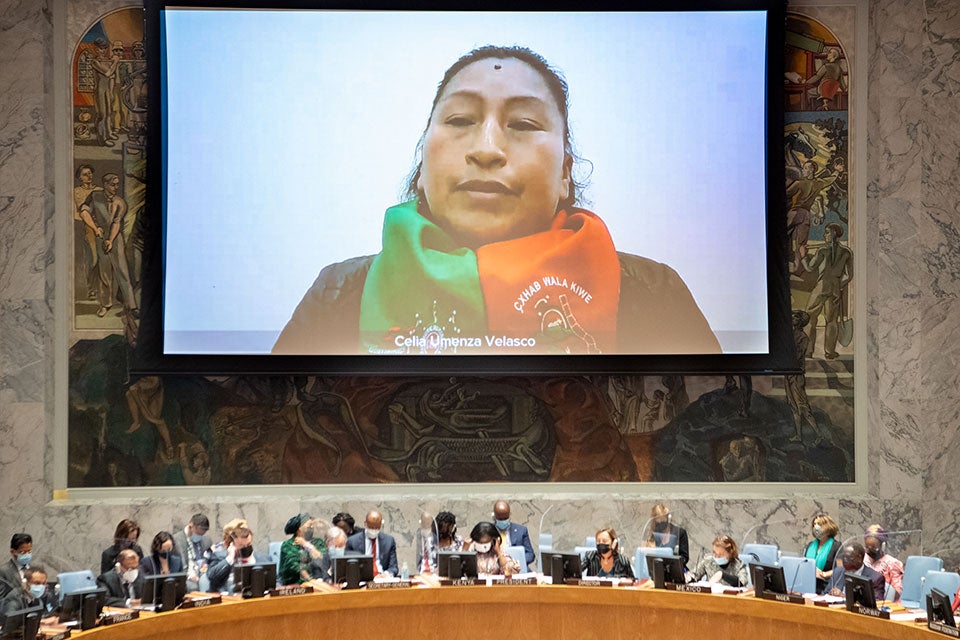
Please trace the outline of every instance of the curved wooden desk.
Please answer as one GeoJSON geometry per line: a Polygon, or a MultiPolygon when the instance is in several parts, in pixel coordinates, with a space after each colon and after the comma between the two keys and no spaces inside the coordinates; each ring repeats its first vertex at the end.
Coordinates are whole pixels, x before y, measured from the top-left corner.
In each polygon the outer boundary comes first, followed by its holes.
{"type": "Polygon", "coordinates": [[[893,622],[820,607],[794,605],[742,597],[620,588],[553,586],[495,586],[426,588],[342,592],[260,599],[147,616],[140,619],[76,634],[84,640],[278,640],[282,638],[345,637],[476,639],[532,638],[613,640],[621,638],[695,638],[699,640],[790,638],[820,638],[827,640],[941,638],[923,625],[893,622]]]}

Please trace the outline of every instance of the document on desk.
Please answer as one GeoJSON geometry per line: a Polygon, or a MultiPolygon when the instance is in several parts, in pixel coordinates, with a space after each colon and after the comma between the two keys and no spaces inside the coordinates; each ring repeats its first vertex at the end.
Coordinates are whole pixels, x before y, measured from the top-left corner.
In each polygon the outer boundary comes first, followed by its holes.
{"type": "Polygon", "coordinates": [[[804,599],[809,599],[814,602],[819,602],[827,604],[845,604],[846,601],[845,596],[836,596],[825,594],[826,595],[804,594],[804,599]]]}
{"type": "Polygon", "coordinates": [[[913,622],[919,618],[926,618],[926,613],[919,610],[912,611],[908,610],[890,614],[890,620],[895,621],[913,622]]]}
{"type": "Polygon", "coordinates": [[[721,594],[728,593],[732,591],[742,592],[752,589],[749,587],[733,587],[719,583],[715,583],[705,580],[690,582],[689,584],[693,586],[702,586],[711,588],[711,594],[721,594]]]}

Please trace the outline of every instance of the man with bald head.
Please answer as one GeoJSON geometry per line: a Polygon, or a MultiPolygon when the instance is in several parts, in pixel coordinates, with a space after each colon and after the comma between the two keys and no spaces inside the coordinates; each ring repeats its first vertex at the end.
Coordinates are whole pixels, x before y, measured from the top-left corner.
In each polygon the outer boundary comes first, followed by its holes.
{"type": "Polygon", "coordinates": [[[392,536],[381,532],[383,521],[382,515],[377,510],[372,510],[366,515],[364,532],[356,534],[348,538],[346,546],[347,556],[352,552],[364,555],[371,555],[374,559],[374,576],[385,574],[396,577],[399,573],[395,540],[392,536]]]}
{"type": "Polygon", "coordinates": [[[133,549],[124,549],[118,553],[116,568],[107,571],[97,578],[98,585],[106,589],[107,593],[106,605],[118,607],[130,607],[139,605],[143,590],[144,579],[139,570],[139,556],[133,549]]]}
{"type": "Polygon", "coordinates": [[[844,575],[851,574],[870,579],[876,600],[883,600],[886,584],[882,575],[864,564],[865,548],[861,543],[855,541],[847,544],[842,551],[843,572],[836,568],[828,585],[828,594],[836,596],[844,595],[845,582],[844,575]]]}
{"type": "Polygon", "coordinates": [[[508,502],[501,500],[495,503],[493,514],[495,519],[494,523],[500,533],[501,545],[522,546],[525,550],[525,559],[528,566],[534,562],[535,556],[529,536],[528,530],[525,526],[510,522],[510,506],[508,502]]]}

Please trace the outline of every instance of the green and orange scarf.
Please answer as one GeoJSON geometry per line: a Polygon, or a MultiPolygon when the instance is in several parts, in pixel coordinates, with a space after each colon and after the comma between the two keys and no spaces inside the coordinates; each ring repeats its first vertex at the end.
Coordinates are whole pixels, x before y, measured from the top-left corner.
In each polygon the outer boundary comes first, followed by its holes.
{"type": "Polygon", "coordinates": [[[486,353],[587,353],[612,352],[615,346],[617,309],[619,305],[620,267],[614,246],[606,226],[596,215],[582,209],[558,212],[549,230],[526,237],[485,245],[474,251],[458,245],[442,229],[419,213],[415,200],[389,208],[385,215],[382,252],[373,259],[362,293],[360,320],[361,351],[368,353],[457,354],[486,353]]]}

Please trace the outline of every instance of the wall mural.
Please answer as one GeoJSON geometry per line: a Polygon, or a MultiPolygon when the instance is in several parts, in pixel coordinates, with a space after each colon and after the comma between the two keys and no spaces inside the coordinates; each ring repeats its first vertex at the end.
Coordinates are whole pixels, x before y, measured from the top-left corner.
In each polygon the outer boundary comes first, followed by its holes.
{"type": "Polygon", "coordinates": [[[850,42],[841,42],[826,25],[798,12],[789,14],[786,54],[784,146],[793,318],[797,352],[805,356],[805,374],[789,376],[404,377],[127,376],[127,359],[138,326],[145,181],[144,145],[146,92],[141,7],[129,7],[105,13],[81,34],[73,55],[73,220],[69,377],[69,487],[168,485],[323,483],[660,481],[665,482],[850,482],[854,480],[853,339],[851,313],[854,290],[849,191],[850,42]]]}

